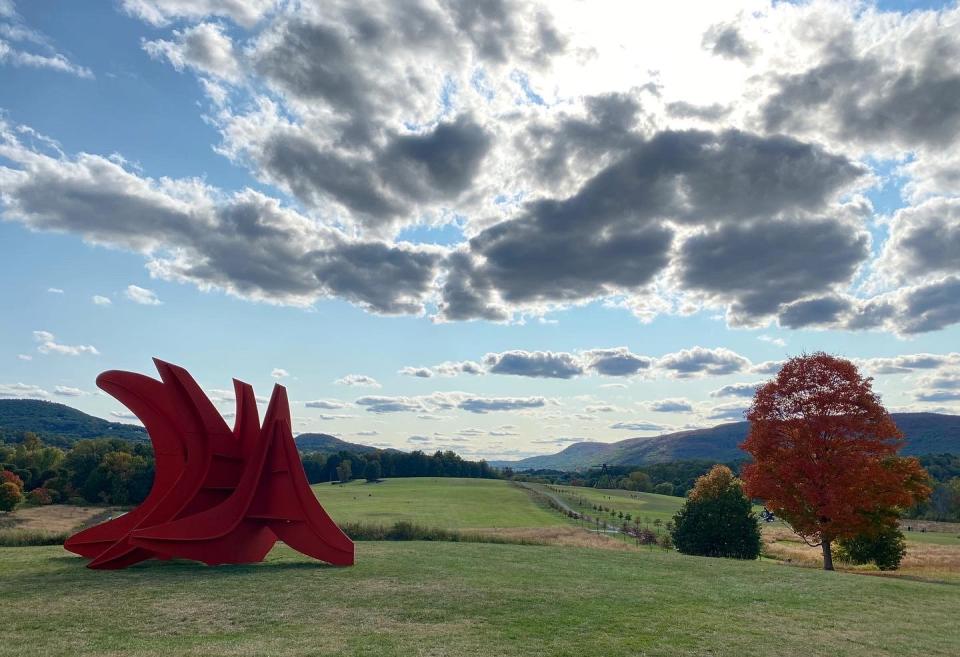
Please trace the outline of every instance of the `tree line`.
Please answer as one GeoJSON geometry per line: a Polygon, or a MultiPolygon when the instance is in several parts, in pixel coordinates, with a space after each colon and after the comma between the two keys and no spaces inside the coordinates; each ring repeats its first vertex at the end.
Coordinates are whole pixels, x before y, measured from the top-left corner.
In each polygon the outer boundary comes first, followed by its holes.
{"type": "MultiPolygon", "coordinates": [[[[49,504],[54,503],[134,505],[144,501],[152,486],[155,463],[151,444],[111,438],[96,438],[76,441],[67,449],[46,444],[36,434],[27,431],[14,446],[0,443],[0,511],[10,511],[20,503],[49,504]]],[[[308,482],[348,481],[355,478],[408,477],[430,476],[443,477],[498,478],[498,473],[485,462],[468,461],[451,451],[428,454],[421,451],[410,452],[378,451],[366,454],[343,452],[330,455],[315,453],[301,455],[308,482]]]]}
{"type": "MultiPolygon", "coordinates": [[[[572,472],[544,469],[515,472],[508,468],[503,470],[504,476],[519,481],[557,485],[581,486],[604,489],[619,489],[684,497],[692,490],[697,479],[708,472],[717,462],[710,460],[692,459],[636,466],[617,466],[605,465],[583,471],[572,472]]],[[[725,464],[734,471],[738,471],[743,460],[725,464]]]]}

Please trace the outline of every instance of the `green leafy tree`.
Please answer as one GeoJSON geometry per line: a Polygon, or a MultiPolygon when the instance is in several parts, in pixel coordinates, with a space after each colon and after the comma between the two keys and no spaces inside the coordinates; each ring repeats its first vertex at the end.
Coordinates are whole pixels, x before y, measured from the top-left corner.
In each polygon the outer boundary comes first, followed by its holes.
{"type": "Polygon", "coordinates": [[[750,501],[744,493],[742,484],[728,467],[717,465],[708,474],[699,478],[681,510],[674,516],[672,538],[677,550],[685,554],[744,559],[754,559],[759,556],[761,545],[760,529],[750,501]]]}
{"type": "Polygon", "coordinates": [[[661,482],[655,486],[653,492],[658,494],[671,496],[674,495],[674,487],[673,483],[669,482],[661,482]]]}
{"type": "Polygon", "coordinates": [[[629,489],[636,491],[647,492],[652,489],[652,482],[650,476],[646,472],[640,471],[634,471],[629,474],[629,481],[630,479],[629,489]]]}
{"type": "Polygon", "coordinates": [[[336,468],[338,479],[341,483],[349,482],[352,477],[352,468],[350,460],[343,460],[336,468]]]}
{"type": "Polygon", "coordinates": [[[886,523],[873,532],[859,535],[846,539],[841,539],[838,543],[836,553],[839,560],[855,564],[875,563],[881,571],[897,570],[906,552],[906,547],[904,535],[895,524],[886,523]]]}
{"type": "Polygon", "coordinates": [[[379,460],[371,460],[367,462],[364,472],[365,479],[369,482],[375,482],[379,480],[381,475],[381,466],[379,460]]]}

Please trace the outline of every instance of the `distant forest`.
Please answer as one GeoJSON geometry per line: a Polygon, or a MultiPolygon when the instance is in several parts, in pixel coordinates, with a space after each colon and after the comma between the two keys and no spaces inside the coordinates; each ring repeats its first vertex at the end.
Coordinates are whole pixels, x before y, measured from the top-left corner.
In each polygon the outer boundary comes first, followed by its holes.
{"type": "MultiPolygon", "coordinates": [[[[27,432],[14,444],[0,443],[0,473],[8,472],[19,480],[28,499],[48,503],[91,503],[129,505],[141,503],[150,491],[154,475],[154,458],[151,443],[108,438],[78,440],[67,450],[46,444],[35,433],[27,432]]],[[[365,454],[345,452],[329,455],[315,453],[302,456],[309,483],[316,483],[366,477],[414,477],[418,476],[496,478],[500,475],[486,463],[467,461],[452,452],[425,453],[418,451],[412,453],[378,451],[365,454]]]]}

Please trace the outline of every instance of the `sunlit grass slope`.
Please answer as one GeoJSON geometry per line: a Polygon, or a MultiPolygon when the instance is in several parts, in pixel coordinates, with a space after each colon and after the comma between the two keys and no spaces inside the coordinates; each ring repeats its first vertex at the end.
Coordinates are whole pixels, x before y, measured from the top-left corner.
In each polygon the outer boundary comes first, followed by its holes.
{"type": "Polygon", "coordinates": [[[659,519],[665,522],[672,519],[685,502],[686,498],[628,491],[565,486],[553,486],[549,488],[562,491],[561,498],[574,509],[595,515],[590,505],[598,505],[631,514],[634,518],[638,516],[652,520],[659,519]],[[580,499],[585,499],[586,504],[581,504],[580,499]]]}
{"type": "Polygon", "coordinates": [[[525,492],[503,480],[447,478],[403,478],[385,480],[374,485],[358,480],[345,485],[318,484],[313,487],[318,499],[336,522],[355,522],[391,525],[398,521],[409,521],[426,526],[451,529],[486,528],[543,527],[566,524],[566,520],[559,514],[537,503],[525,492]]]}
{"type": "Polygon", "coordinates": [[[908,655],[955,656],[960,645],[959,586],[793,568],[776,564],[690,557],[659,550],[617,552],[579,548],[462,543],[358,542],[356,564],[350,568],[324,567],[280,546],[260,565],[211,568],[184,562],[148,562],[124,571],[89,571],[81,560],[56,547],[0,548],[0,581],[4,582],[2,656],[30,657],[280,655],[352,655],[386,657],[397,655],[486,655],[535,657],[548,655],[661,656],[710,655],[717,657],[821,655],[878,657],[908,655]]]}

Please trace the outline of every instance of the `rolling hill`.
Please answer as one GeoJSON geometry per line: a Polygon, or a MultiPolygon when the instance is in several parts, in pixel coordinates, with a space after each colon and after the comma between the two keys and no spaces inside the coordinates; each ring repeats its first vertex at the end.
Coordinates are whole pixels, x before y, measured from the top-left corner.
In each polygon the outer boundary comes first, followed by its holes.
{"type": "Polygon", "coordinates": [[[127,440],[142,441],[148,440],[148,435],[144,428],[136,425],[108,421],[85,413],[66,405],[48,401],[21,399],[0,400],[0,437],[9,442],[18,442],[23,432],[30,431],[35,433],[48,444],[67,446],[78,440],[99,437],[114,437],[127,440]]]}
{"type": "MultiPolygon", "coordinates": [[[[543,469],[574,470],[605,463],[609,465],[640,465],[678,460],[705,459],[728,462],[744,458],[745,454],[736,446],[746,438],[749,425],[746,421],[719,425],[711,428],[684,431],[657,436],[632,438],[612,443],[587,442],[575,443],[556,454],[531,457],[515,461],[499,461],[490,463],[496,467],[509,467],[519,470],[543,469]]],[[[902,453],[910,455],[949,453],[960,453],[960,416],[931,413],[892,413],[893,419],[906,436],[907,444],[902,453]]]]}
{"type": "Polygon", "coordinates": [[[303,452],[311,452],[334,453],[342,451],[347,451],[358,454],[370,453],[380,450],[376,447],[344,441],[331,435],[320,433],[304,433],[296,436],[295,441],[299,450],[303,452]]]}
{"type": "MultiPolygon", "coordinates": [[[[40,400],[9,399],[0,401],[0,440],[15,443],[21,440],[23,432],[29,431],[35,433],[48,444],[67,447],[79,440],[102,437],[111,437],[135,441],[144,441],[150,439],[145,429],[137,425],[107,421],[63,404],[40,400]]],[[[332,453],[343,451],[366,453],[377,451],[376,447],[347,442],[327,434],[315,433],[304,433],[295,438],[300,451],[332,453]]]]}

